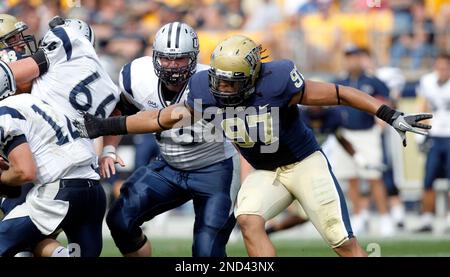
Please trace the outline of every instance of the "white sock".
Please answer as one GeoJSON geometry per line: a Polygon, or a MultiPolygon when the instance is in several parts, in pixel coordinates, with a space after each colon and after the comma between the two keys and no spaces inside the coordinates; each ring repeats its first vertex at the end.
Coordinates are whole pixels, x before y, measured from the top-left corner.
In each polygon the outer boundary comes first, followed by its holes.
{"type": "Polygon", "coordinates": [[[62,246],[60,246],[56,248],[53,252],[51,256],[52,257],[70,257],[69,254],[69,250],[66,248],[62,246]]]}
{"type": "Polygon", "coordinates": [[[434,215],[432,213],[426,212],[428,213],[424,213],[421,217],[421,221],[423,225],[432,225],[434,220],[434,215]]]}
{"type": "Polygon", "coordinates": [[[391,208],[391,213],[393,220],[397,223],[401,222],[404,220],[405,216],[405,210],[403,205],[399,204],[394,206],[391,208]]]}

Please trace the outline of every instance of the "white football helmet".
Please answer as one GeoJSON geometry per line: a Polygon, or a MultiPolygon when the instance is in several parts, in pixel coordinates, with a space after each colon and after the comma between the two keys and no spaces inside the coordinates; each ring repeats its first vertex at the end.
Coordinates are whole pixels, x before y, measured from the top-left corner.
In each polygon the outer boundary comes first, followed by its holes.
{"type": "Polygon", "coordinates": [[[153,61],[155,73],[164,83],[175,84],[185,83],[195,72],[197,64],[197,58],[199,51],[199,42],[198,37],[194,29],[185,23],[177,22],[173,22],[167,24],[160,28],[155,37],[153,48],[153,61]],[[189,57],[189,62],[187,66],[175,68],[165,68],[161,65],[160,58],[162,57],[172,59],[187,57],[189,57]]]}

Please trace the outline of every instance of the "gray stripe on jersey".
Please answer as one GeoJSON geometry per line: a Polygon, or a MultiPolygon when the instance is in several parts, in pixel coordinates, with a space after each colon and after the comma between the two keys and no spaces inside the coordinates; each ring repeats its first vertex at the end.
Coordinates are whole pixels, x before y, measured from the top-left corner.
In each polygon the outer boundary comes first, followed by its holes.
{"type": "Polygon", "coordinates": [[[162,157],[172,166],[178,169],[185,170],[193,170],[205,167],[232,157],[237,152],[229,142],[201,142],[194,144],[183,145],[178,142],[173,142],[172,138],[162,136],[160,141],[158,143],[162,157]]]}
{"type": "Polygon", "coordinates": [[[229,158],[233,156],[237,152],[230,142],[215,142],[213,137],[207,137],[206,133],[204,133],[205,128],[211,127],[208,122],[200,121],[191,126],[187,126],[182,129],[173,129],[162,132],[158,141],[161,154],[166,161],[173,167],[184,170],[192,170],[202,168],[229,158]]]}

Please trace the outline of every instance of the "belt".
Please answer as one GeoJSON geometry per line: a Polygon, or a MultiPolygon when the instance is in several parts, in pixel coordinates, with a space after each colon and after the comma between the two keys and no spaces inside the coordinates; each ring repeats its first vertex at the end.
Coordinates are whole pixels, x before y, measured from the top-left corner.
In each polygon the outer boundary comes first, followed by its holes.
{"type": "Polygon", "coordinates": [[[61,179],[60,182],[60,188],[69,187],[93,187],[94,185],[98,185],[100,184],[99,180],[85,179],[61,179]]]}

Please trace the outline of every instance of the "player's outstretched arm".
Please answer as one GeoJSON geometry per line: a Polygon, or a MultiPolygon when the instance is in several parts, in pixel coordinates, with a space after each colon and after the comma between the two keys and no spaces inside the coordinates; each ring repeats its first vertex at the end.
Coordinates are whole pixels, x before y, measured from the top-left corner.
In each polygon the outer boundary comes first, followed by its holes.
{"type": "Polygon", "coordinates": [[[406,114],[395,110],[384,104],[379,100],[359,90],[350,87],[306,80],[304,92],[297,95],[292,99],[291,104],[297,104],[322,106],[337,105],[347,105],[372,114],[383,120],[395,128],[402,138],[404,147],[406,144],[406,132],[411,132],[423,135],[427,135],[427,130],[431,129],[431,125],[420,123],[421,121],[432,118],[432,115],[427,113],[411,114],[406,114]]]}
{"type": "Polygon", "coordinates": [[[182,122],[190,121],[192,111],[182,103],[180,103],[158,110],[142,111],[136,114],[128,116],[112,117],[105,119],[98,118],[86,113],[83,122],[78,121],[74,121],[74,124],[80,132],[82,137],[95,138],[100,136],[111,135],[137,134],[158,132],[169,129],[182,122]]]}

